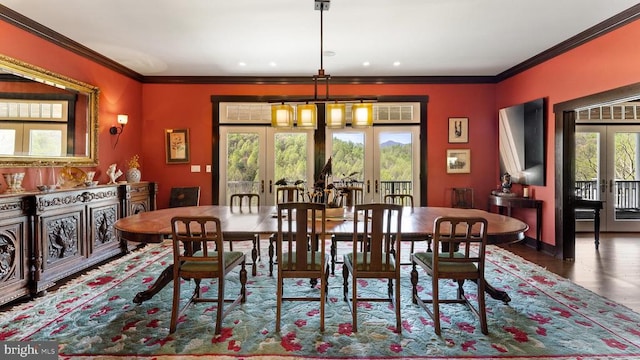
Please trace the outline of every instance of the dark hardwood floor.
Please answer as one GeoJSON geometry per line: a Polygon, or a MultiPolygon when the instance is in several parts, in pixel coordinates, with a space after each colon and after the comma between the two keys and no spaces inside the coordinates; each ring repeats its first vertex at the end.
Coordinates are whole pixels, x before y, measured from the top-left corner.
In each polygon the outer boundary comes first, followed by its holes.
{"type": "Polygon", "coordinates": [[[501,246],[504,248],[561,276],[569,279],[575,283],[596,293],[640,313],[640,233],[601,233],[599,250],[595,250],[593,233],[577,233],[576,238],[576,252],[575,261],[571,262],[558,259],[521,243],[501,246]]]}

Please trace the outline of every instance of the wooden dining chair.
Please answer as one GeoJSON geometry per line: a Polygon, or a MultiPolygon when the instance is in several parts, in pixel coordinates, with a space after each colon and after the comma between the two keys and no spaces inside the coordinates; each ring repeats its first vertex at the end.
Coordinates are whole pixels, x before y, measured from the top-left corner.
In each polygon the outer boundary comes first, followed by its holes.
{"type": "MultiPolygon", "coordinates": [[[[260,195],[255,193],[238,193],[230,195],[229,206],[232,213],[258,214],[260,206],[260,195]]],[[[252,263],[252,276],[257,276],[257,261],[261,256],[261,249],[260,234],[254,233],[235,232],[226,234],[224,239],[229,242],[229,247],[232,252],[233,250],[233,243],[243,241],[251,241],[253,246],[251,253],[252,263]]]]}
{"type": "Polygon", "coordinates": [[[302,187],[296,186],[283,185],[276,188],[276,203],[297,202],[304,201],[304,190],[302,187]]]}
{"type": "MultiPolygon", "coordinates": [[[[325,304],[328,290],[329,262],[329,255],[325,254],[326,213],[324,204],[305,202],[296,202],[294,203],[282,203],[277,205],[278,230],[276,238],[276,248],[278,264],[277,277],[277,298],[276,321],[275,329],[278,333],[281,327],[282,307],[284,301],[320,301],[320,330],[324,332],[324,324],[325,304]],[[286,279],[301,279],[303,278],[312,279],[312,288],[306,290],[307,296],[294,296],[285,294],[284,283],[286,279]],[[318,278],[320,280],[319,293],[316,286],[318,278]]],[[[291,283],[292,286],[302,286],[297,283],[291,283]]]]}
{"type": "Polygon", "coordinates": [[[473,188],[465,188],[455,187],[451,189],[451,207],[458,208],[468,208],[466,209],[474,208],[474,195],[473,188]]]}
{"type": "Polygon", "coordinates": [[[400,267],[396,260],[401,254],[400,246],[394,250],[394,236],[399,245],[401,238],[401,219],[403,207],[397,204],[376,203],[356,205],[354,209],[354,223],[352,251],[344,255],[343,274],[344,281],[343,285],[344,299],[348,304],[352,314],[352,330],[357,333],[357,314],[359,301],[377,302],[381,301],[390,302],[394,306],[396,319],[396,332],[401,334],[400,291],[400,267]],[[363,279],[388,279],[387,297],[358,297],[358,286],[363,279]],[[349,297],[349,279],[350,275],[352,284],[351,297],[349,297]],[[394,281],[396,285],[394,290],[394,281]]]}
{"type": "MultiPolygon", "coordinates": [[[[414,213],[414,197],[410,194],[386,194],[384,197],[384,202],[387,203],[398,204],[404,207],[408,207],[410,209],[410,213],[414,213]]],[[[426,248],[428,252],[432,251],[431,248],[431,236],[427,235],[413,234],[403,234],[402,240],[410,243],[410,254],[413,254],[415,251],[415,243],[426,242],[426,248]]],[[[411,264],[411,262],[406,262],[402,265],[407,265],[411,264]]]]}
{"type": "Polygon", "coordinates": [[[230,203],[229,204],[231,212],[237,211],[241,213],[246,212],[258,212],[260,205],[260,195],[255,193],[238,193],[230,195],[230,203]]]}
{"type": "Polygon", "coordinates": [[[442,251],[413,253],[411,257],[413,265],[411,273],[412,293],[413,303],[419,305],[430,315],[434,322],[434,330],[437,335],[441,335],[440,314],[440,303],[461,303],[467,305],[480,320],[482,334],[488,334],[485,304],[485,277],[484,279],[487,220],[479,217],[438,217],[434,222],[434,249],[443,249],[442,251]],[[431,277],[432,299],[423,299],[419,297],[417,288],[418,282],[418,265],[431,277]],[[440,298],[439,283],[440,279],[450,279],[458,282],[457,296],[453,298],[440,298]],[[465,280],[474,280],[477,284],[477,296],[478,308],[474,307],[464,293],[463,285],[465,280]],[[432,310],[427,306],[430,302],[432,306],[432,310]]]}
{"type": "Polygon", "coordinates": [[[171,222],[173,249],[173,301],[171,314],[170,333],[175,332],[179,316],[194,302],[213,302],[217,303],[215,326],[215,334],[221,334],[222,319],[236,306],[246,301],[246,286],[247,276],[245,266],[245,256],[243,252],[226,251],[219,218],[213,217],[202,217],[172,217],[171,222]],[[226,275],[240,266],[239,276],[240,280],[240,294],[234,298],[225,299],[225,291],[226,275]],[[181,284],[183,279],[188,280],[194,279],[195,285],[194,293],[184,306],[180,307],[181,284]],[[201,280],[206,278],[215,279],[217,283],[217,290],[216,297],[203,297],[200,286],[201,280]],[[225,302],[229,304],[225,308],[225,302]]]}
{"type": "Polygon", "coordinates": [[[343,188],[342,187],[341,191],[344,195],[344,206],[351,207],[363,203],[364,199],[364,195],[363,188],[359,186],[347,186],[343,188]]]}
{"type": "Polygon", "coordinates": [[[194,186],[192,187],[175,187],[171,188],[170,193],[169,206],[170,208],[190,206],[198,206],[200,198],[200,186],[194,186]]]}

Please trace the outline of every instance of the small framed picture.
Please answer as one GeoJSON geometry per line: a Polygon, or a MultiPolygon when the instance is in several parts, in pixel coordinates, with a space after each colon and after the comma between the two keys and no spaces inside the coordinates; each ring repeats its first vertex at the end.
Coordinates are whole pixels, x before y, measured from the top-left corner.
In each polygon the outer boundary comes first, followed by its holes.
{"type": "Polygon", "coordinates": [[[446,161],[447,173],[470,173],[470,149],[448,149],[447,152],[446,161]]]}
{"type": "Polygon", "coordinates": [[[469,139],[468,118],[449,118],[448,137],[448,143],[468,143],[469,139]]]}
{"type": "Polygon", "coordinates": [[[166,164],[187,163],[190,161],[189,140],[189,129],[165,129],[165,137],[166,159],[166,164]]]}

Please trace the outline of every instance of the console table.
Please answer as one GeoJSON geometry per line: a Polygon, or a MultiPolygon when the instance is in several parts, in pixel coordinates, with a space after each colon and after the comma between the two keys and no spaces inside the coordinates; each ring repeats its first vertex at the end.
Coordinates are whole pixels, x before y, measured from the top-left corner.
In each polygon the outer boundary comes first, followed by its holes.
{"type": "Polygon", "coordinates": [[[505,214],[505,208],[506,210],[506,215],[511,217],[512,208],[532,208],[536,209],[536,249],[541,251],[542,245],[541,237],[542,223],[542,200],[538,200],[514,196],[509,196],[489,195],[488,202],[488,211],[491,211],[492,207],[493,206],[497,207],[500,214],[505,214]]]}
{"type": "Polygon", "coordinates": [[[575,199],[575,210],[594,210],[594,232],[595,242],[594,240],[596,250],[600,249],[599,248],[600,222],[600,211],[603,207],[603,201],[597,200],[575,199]]]}

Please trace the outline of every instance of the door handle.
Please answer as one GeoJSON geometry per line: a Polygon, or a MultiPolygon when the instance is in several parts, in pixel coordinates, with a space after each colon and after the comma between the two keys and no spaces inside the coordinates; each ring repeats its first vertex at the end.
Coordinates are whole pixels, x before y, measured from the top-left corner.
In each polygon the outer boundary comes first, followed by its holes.
{"type": "Polygon", "coordinates": [[[379,187],[378,180],[375,180],[375,192],[376,194],[379,193],[379,187]]]}
{"type": "Polygon", "coordinates": [[[260,194],[261,193],[265,194],[264,193],[265,189],[265,184],[264,180],[261,180],[260,194]]]}
{"type": "Polygon", "coordinates": [[[273,191],[273,181],[271,180],[269,180],[269,193],[271,193],[272,195],[273,191]]]}
{"type": "Polygon", "coordinates": [[[370,190],[370,180],[367,180],[367,193],[368,193],[372,192],[370,190]]]}
{"type": "Polygon", "coordinates": [[[601,189],[601,193],[605,193],[606,191],[606,180],[604,179],[602,179],[600,187],[601,189]]]}
{"type": "Polygon", "coordinates": [[[611,178],[609,184],[609,190],[611,194],[613,191],[613,181],[611,178]]]}

